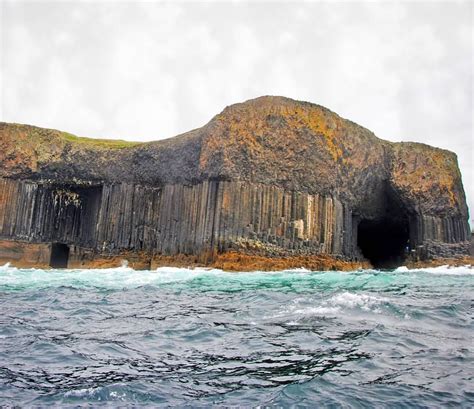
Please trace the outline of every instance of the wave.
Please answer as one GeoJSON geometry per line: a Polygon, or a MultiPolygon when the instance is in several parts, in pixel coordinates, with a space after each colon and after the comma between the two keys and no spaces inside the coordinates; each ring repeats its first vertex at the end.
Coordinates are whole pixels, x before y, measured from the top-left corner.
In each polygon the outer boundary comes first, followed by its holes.
{"type": "Polygon", "coordinates": [[[332,297],[328,302],[332,305],[350,308],[354,308],[359,307],[365,310],[369,310],[373,307],[379,305],[383,303],[388,302],[388,299],[384,297],[380,297],[364,294],[359,294],[347,292],[343,292],[332,297]]]}
{"type": "Polygon", "coordinates": [[[68,391],[64,392],[64,398],[78,398],[80,399],[85,398],[97,400],[110,401],[118,400],[123,402],[127,397],[124,384],[115,384],[115,385],[100,387],[94,387],[75,389],[68,391]]]}
{"type": "MultiPolygon", "coordinates": [[[[73,269],[47,270],[31,268],[27,269],[15,268],[8,263],[0,267],[0,290],[21,290],[29,288],[67,287],[82,288],[100,288],[114,290],[147,286],[161,286],[180,285],[207,290],[228,291],[263,288],[271,290],[284,290],[288,289],[301,292],[320,289],[326,292],[338,289],[349,291],[375,287],[379,290],[397,281],[400,285],[413,283],[417,281],[433,285],[444,276],[474,276],[474,269],[470,266],[454,267],[444,266],[432,268],[412,269],[401,267],[393,271],[363,270],[348,272],[317,272],[303,269],[263,272],[226,272],[222,270],[202,267],[198,268],[161,267],[154,270],[135,270],[124,263],[121,267],[97,269],[73,269]],[[426,275],[431,275],[430,280],[425,279],[426,275]]],[[[347,293],[329,302],[327,308],[348,307],[370,305],[372,299],[356,298],[347,293]]]]}
{"type": "Polygon", "coordinates": [[[380,306],[390,301],[386,298],[362,293],[356,293],[345,291],[336,294],[324,301],[318,306],[307,306],[303,307],[295,306],[291,306],[284,311],[287,313],[301,315],[337,315],[343,310],[350,310],[357,309],[379,313],[380,311],[380,306]]]}
{"type": "Polygon", "coordinates": [[[396,273],[423,273],[441,275],[474,275],[474,266],[468,265],[461,266],[453,266],[445,265],[436,267],[420,268],[409,269],[408,267],[402,266],[393,271],[396,273]]]}
{"type": "Polygon", "coordinates": [[[0,286],[31,287],[57,287],[61,286],[84,287],[92,287],[116,289],[125,288],[135,288],[148,285],[157,285],[175,282],[186,282],[205,275],[209,275],[226,274],[221,270],[195,269],[190,269],[170,267],[162,267],[153,271],[147,270],[136,270],[123,264],[121,267],[112,268],[92,269],[74,269],[48,270],[31,268],[29,269],[22,269],[13,267],[8,263],[0,267],[0,286]]]}

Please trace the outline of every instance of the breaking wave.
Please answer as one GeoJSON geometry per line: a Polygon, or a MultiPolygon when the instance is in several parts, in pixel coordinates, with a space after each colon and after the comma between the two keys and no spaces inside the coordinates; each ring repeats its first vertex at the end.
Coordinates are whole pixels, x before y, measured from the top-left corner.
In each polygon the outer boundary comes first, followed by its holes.
{"type": "Polygon", "coordinates": [[[404,266],[397,268],[394,272],[402,273],[406,273],[415,272],[431,274],[444,275],[474,275],[474,270],[473,266],[469,265],[461,266],[455,266],[443,265],[445,266],[422,268],[414,269],[410,269],[404,266]]]}
{"type": "MultiPolygon", "coordinates": [[[[177,285],[189,283],[209,289],[215,288],[220,290],[228,286],[234,290],[239,289],[264,287],[277,289],[288,288],[296,291],[304,290],[305,286],[312,288],[330,289],[336,286],[346,284],[351,288],[362,288],[382,284],[386,281],[393,281],[402,283],[408,281],[425,280],[424,276],[443,276],[474,276],[474,270],[471,266],[451,267],[447,266],[419,269],[409,269],[403,266],[393,271],[361,270],[349,272],[324,272],[310,271],[303,268],[285,271],[267,272],[258,271],[250,272],[226,272],[218,269],[200,268],[161,267],[154,270],[135,270],[125,265],[115,268],[91,269],[63,269],[59,270],[27,269],[15,268],[8,263],[0,267],[0,289],[7,290],[18,290],[28,288],[43,288],[67,286],[78,288],[97,288],[112,289],[135,288],[146,286],[164,286],[177,285]]],[[[338,301],[347,305],[358,304],[362,300],[362,304],[370,304],[370,299],[359,298],[346,292],[334,301],[335,305],[328,301],[328,308],[338,307],[338,301]]]]}

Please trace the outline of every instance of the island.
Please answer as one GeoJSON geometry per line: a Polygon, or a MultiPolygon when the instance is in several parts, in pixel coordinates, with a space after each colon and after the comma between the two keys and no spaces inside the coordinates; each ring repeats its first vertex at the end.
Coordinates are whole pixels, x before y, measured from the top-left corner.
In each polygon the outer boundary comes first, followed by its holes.
{"type": "Polygon", "coordinates": [[[0,261],[23,267],[90,268],[119,266],[126,259],[136,269],[153,269],[159,266],[206,266],[231,270],[273,270],[302,267],[313,269],[393,268],[408,263],[428,263],[434,260],[460,260],[469,256],[471,235],[468,223],[468,211],[456,155],[452,152],[418,143],[406,142],[395,143],[379,139],[370,131],[318,105],[275,96],[265,96],[227,107],[203,127],[172,138],[144,143],[78,137],[65,132],[27,125],[0,123],[0,261]]]}

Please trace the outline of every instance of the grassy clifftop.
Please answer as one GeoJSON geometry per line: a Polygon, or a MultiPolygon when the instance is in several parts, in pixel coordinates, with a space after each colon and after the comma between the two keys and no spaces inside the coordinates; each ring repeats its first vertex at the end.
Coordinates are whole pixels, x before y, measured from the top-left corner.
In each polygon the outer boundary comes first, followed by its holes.
{"type": "Polygon", "coordinates": [[[66,182],[75,172],[77,178],[87,179],[93,176],[93,172],[86,172],[89,166],[91,170],[110,167],[111,161],[120,159],[126,151],[142,144],[138,142],[132,142],[120,140],[95,139],[76,136],[70,133],[52,129],[47,129],[29,125],[1,122],[0,127],[0,176],[9,177],[49,179],[50,178],[59,179],[64,178],[66,182]]]}
{"type": "Polygon", "coordinates": [[[49,140],[54,143],[69,142],[73,144],[79,144],[84,147],[88,147],[94,149],[122,149],[135,146],[142,144],[142,142],[138,142],[122,140],[108,139],[97,139],[79,136],[66,132],[53,129],[42,128],[30,125],[13,123],[0,122],[0,130],[4,138],[10,137],[15,138],[17,142],[31,144],[35,145],[39,142],[45,142],[49,140]]]}
{"type": "Polygon", "coordinates": [[[78,136],[65,132],[59,132],[61,137],[70,142],[99,149],[122,149],[137,146],[143,144],[143,142],[138,142],[122,140],[108,139],[97,139],[86,137],[82,137],[78,136]]]}

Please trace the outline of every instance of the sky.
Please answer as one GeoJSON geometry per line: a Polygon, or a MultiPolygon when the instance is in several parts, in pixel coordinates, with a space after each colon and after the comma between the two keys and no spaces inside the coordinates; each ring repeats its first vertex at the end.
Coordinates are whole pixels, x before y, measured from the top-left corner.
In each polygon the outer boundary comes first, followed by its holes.
{"type": "MultiPolygon", "coordinates": [[[[379,137],[393,141],[416,141],[451,150],[457,153],[470,209],[474,212],[473,126],[474,108],[473,1],[328,1],[310,2],[230,1],[211,2],[95,1],[0,1],[0,121],[24,123],[67,131],[82,136],[146,141],[167,138],[201,126],[229,105],[263,95],[279,95],[317,103],[371,130],[379,137]]],[[[474,214],[469,219],[474,227],[474,214]]]]}

